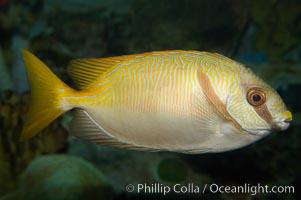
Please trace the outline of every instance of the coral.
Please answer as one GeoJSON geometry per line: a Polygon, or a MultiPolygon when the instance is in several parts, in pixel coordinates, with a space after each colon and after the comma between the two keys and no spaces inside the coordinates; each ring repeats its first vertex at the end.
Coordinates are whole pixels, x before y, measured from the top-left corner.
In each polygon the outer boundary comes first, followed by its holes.
{"type": "Polygon", "coordinates": [[[0,140],[1,144],[0,151],[0,172],[1,176],[0,189],[0,195],[15,188],[20,174],[33,158],[41,154],[57,152],[64,148],[67,137],[67,132],[59,124],[60,118],[51,124],[48,128],[43,131],[43,134],[29,141],[23,142],[19,142],[19,136],[22,126],[22,120],[28,108],[29,98],[29,94],[20,95],[14,92],[7,91],[1,93],[0,102],[0,140]]]}
{"type": "Polygon", "coordinates": [[[62,200],[66,199],[75,200],[79,200],[84,199],[88,200],[97,199],[111,199],[112,195],[110,187],[108,184],[104,175],[92,165],[82,159],[76,157],[64,155],[52,155],[48,156],[41,156],[35,159],[27,168],[21,178],[18,190],[15,195],[19,200],[23,199],[34,200],[38,199],[51,200],[62,200]]]}
{"type": "Polygon", "coordinates": [[[162,182],[166,184],[174,184],[176,180],[179,183],[193,182],[196,184],[202,184],[211,181],[209,177],[204,174],[195,172],[190,166],[185,164],[180,156],[175,153],[164,153],[166,152],[157,153],[133,151],[122,149],[117,149],[112,147],[97,145],[93,143],[75,139],[71,141],[68,151],[68,154],[81,157],[92,163],[105,174],[108,180],[117,194],[124,193],[124,188],[127,184],[146,183],[153,183],[162,182]]]}

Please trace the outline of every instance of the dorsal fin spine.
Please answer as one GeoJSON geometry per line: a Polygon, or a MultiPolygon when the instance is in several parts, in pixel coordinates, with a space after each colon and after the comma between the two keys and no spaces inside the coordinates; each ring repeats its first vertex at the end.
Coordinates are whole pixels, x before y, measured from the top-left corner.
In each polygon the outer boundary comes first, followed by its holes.
{"type": "Polygon", "coordinates": [[[75,59],[71,61],[68,67],[68,71],[70,75],[74,80],[77,85],[78,85],[79,89],[85,89],[89,87],[95,83],[96,81],[100,79],[102,75],[106,73],[110,68],[115,67],[116,64],[121,62],[118,57],[114,58],[93,58],[75,59]]]}

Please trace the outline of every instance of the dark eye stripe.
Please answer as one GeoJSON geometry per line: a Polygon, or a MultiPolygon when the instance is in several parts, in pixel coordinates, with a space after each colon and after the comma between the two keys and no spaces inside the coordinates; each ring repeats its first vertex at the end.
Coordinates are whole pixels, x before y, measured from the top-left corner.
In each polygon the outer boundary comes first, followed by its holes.
{"type": "Polygon", "coordinates": [[[250,89],[249,89],[247,93],[247,99],[250,105],[252,105],[259,116],[266,121],[269,125],[273,127],[273,118],[271,114],[268,109],[267,105],[265,104],[266,102],[266,96],[263,90],[259,88],[255,87],[250,89]]]}

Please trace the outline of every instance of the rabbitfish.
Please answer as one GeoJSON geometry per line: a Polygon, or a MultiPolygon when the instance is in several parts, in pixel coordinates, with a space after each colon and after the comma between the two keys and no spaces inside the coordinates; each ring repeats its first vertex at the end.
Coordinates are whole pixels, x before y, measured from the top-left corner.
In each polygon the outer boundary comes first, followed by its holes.
{"type": "Polygon", "coordinates": [[[284,130],[288,128],[292,117],[278,93],[249,69],[243,65],[217,53],[213,53],[194,51],[161,51],[130,55],[102,58],[88,58],[72,60],[68,68],[69,73],[78,86],[78,90],[68,86],[59,79],[42,61],[26,50],[22,50],[23,58],[31,88],[32,102],[25,120],[24,127],[21,136],[22,140],[30,138],[38,133],[60,115],[69,110],[74,109],[74,117],[70,127],[70,133],[79,138],[97,143],[131,149],[157,151],[161,150],[188,153],[221,152],[243,147],[262,138],[275,130],[284,130]]]}

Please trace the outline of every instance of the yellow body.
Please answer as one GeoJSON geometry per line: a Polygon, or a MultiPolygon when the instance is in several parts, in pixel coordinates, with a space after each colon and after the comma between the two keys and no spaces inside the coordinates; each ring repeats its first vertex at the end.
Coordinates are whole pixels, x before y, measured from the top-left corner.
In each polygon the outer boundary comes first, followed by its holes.
{"type": "Polygon", "coordinates": [[[277,93],[248,69],[236,62],[218,54],[193,51],[165,51],[97,59],[77,59],[70,62],[69,72],[78,84],[80,90],[75,90],[69,87],[61,81],[39,60],[30,53],[23,49],[23,56],[27,69],[32,92],[33,103],[24,126],[21,138],[26,139],[36,134],[62,113],[73,108],[77,109],[71,128],[71,132],[82,139],[128,148],[146,150],[167,150],[188,153],[213,152],[225,151],[241,147],[251,143],[270,133],[272,129],[285,130],[292,117],[277,93]],[[254,108],[246,99],[246,91],[256,87],[264,91],[268,99],[263,106],[254,108]]]}

